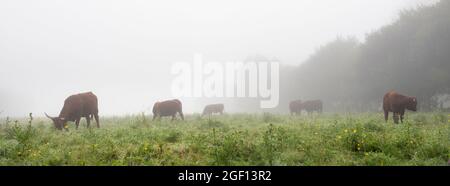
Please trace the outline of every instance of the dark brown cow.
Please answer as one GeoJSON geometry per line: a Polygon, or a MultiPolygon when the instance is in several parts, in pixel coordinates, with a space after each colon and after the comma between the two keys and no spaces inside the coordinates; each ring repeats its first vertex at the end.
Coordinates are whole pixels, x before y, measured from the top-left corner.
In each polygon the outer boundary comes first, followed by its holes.
{"type": "Polygon", "coordinates": [[[176,116],[177,113],[179,113],[183,121],[184,119],[184,118],[182,110],[182,102],[177,99],[172,99],[174,100],[169,100],[161,102],[156,102],[153,107],[153,121],[157,117],[172,116],[172,120],[174,120],[176,116]]]}
{"type": "Polygon", "coordinates": [[[208,115],[212,115],[214,113],[218,113],[223,114],[224,108],[224,104],[212,104],[205,106],[205,107],[203,111],[202,116],[208,115]]]}
{"type": "Polygon", "coordinates": [[[311,113],[315,111],[319,112],[317,113],[322,113],[323,108],[323,104],[321,100],[308,100],[310,101],[305,101],[300,104],[300,113],[301,111],[301,110],[305,110],[306,112],[311,113]]]}
{"type": "Polygon", "coordinates": [[[78,128],[81,117],[85,117],[87,122],[87,127],[91,126],[90,125],[90,119],[94,117],[98,128],[100,127],[99,123],[98,110],[98,101],[96,95],[90,92],[83,93],[72,95],[65,99],[63,107],[58,117],[49,117],[46,112],[45,115],[53,121],[54,125],[57,129],[62,130],[63,127],[67,129],[65,126],[68,121],[74,121],[78,130],[78,128]]]}
{"type": "Polygon", "coordinates": [[[387,121],[389,112],[393,112],[393,117],[394,123],[398,123],[398,115],[400,115],[400,121],[403,122],[404,112],[405,114],[405,109],[407,109],[413,111],[417,111],[417,101],[416,97],[405,96],[398,93],[394,91],[389,91],[391,92],[386,93],[383,98],[383,107],[385,119],[386,123],[387,121]]]}
{"type": "Polygon", "coordinates": [[[289,103],[289,107],[291,115],[297,114],[301,114],[301,100],[295,100],[293,101],[292,101],[289,103]]]}

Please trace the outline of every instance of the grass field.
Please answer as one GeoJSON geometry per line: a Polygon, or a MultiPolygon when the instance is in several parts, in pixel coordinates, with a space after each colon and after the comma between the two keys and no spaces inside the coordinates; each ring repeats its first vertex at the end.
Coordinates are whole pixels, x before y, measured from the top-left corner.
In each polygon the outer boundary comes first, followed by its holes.
{"type": "Polygon", "coordinates": [[[448,165],[450,157],[450,117],[448,113],[407,113],[405,123],[396,125],[391,122],[385,123],[381,113],[353,114],[327,114],[308,116],[296,116],[267,114],[234,114],[204,118],[194,115],[187,116],[185,121],[170,121],[169,117],[159,121],[151,121],[151,117],[142,115],[101,118],[101,128],[86,129],[84,118],[79,129],[75,130],[73,123],[69,123],[69,132],[56,131],[47,118],[38,118],[31,121],[24,119],[17,121],[0,120],[0,165],[292,165],[296,166],[313,165],[448,165]]]}

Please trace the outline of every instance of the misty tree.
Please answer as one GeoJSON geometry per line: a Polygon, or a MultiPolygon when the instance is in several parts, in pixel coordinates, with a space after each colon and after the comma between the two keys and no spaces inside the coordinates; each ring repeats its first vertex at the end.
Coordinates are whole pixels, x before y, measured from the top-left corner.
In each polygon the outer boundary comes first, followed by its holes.
{"type": "Polygon", "coordinates": [[[429,110],[439,107],[446,100],[441,96],[450,94],[450,1],[442,1],[432,6],[426,7],[419,7],[415,9],[402,11],[397,21],[367,35],[364,43],[359,43],[355,38],[339,38],[318,49],[306,62],[292,70],[284,72],[283,81],[296,80],[288,86],[281,86],[282,91],[281,95],[285,96],[284,100],[303,99],[323,99],[325,104],[325,110],[342,111],[368,111],[379,110],[384,93],[390,90],[395,90],[401,93],[418,97],[421,109],[429,110]],[[440,95],[441,99],[436,99],[436,95],[440,95]]]}
{"type": "MultiPolygon", "coordinates": [[[[289,101],[300,99],[301,100],[321,99],[324,103],[324,111],[341,112],[349,112],[380,111],[384,94],[391,90],[395,90],[403,94],[418,97],[420,110],[432,110],[444,107],[449,100],[450,86],[450,1],[442,1],[430,6],[425,6],[403,11],[399,14],[398,20],[377,30],[367,34],[364,43],[353,37],[344,38],[340,37],[318,48],[308,59],[298,66],[280,66],[280,102],[278,107],[269,111],[287,112],[289,101]]],[[[250,112],[261,111],[258,106],[258,100],[251,98],[241,98],[230,100],[224,100],[241,112],[249,111],[250,112]]],[[[263,56],[251,56],[245,60],[264,61],[268,59],[263,56]]]]}

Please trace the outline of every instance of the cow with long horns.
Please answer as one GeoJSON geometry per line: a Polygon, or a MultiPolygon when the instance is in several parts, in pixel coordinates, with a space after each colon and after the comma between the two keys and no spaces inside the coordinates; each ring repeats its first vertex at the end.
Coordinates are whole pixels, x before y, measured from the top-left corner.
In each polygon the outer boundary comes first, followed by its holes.
{"type": "Polygon", "coordinates": [[[87,122],[87,127],[91,126],[90,125],[90,120],[94,117],[98,128],[100,127],[99,123],[98,108],[98,103],[97,96],[91,92],[87,92],[83,93],[72,95],[65,99],[63,107],[58,117],[50,117],[46,112],[45,115],[53,121],[54,125],[57,129],[62,130],[62,128],[66,128],[66,123],[70,121],[75,122],[77,130],[78,129],[79,123],[82,117],[85,117],[87,122]]]}

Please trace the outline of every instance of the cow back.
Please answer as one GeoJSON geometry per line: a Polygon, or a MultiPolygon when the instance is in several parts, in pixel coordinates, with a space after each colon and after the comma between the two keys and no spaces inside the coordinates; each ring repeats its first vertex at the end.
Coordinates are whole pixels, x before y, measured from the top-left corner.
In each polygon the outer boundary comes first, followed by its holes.
{"type": "Polygon", "coordinates": [[[305,109],[307,111],[321,111],[323,106],[323,104],[321,100],[312,100],[310,101],[306,101],[302,103],[301,104],[302,109],[305,109]]]}
{"type": "Polygon", "coordinates": [[[91,92],[86,92],[88,93],[83,93],[69,96],[64,102],[64,104],[63,108],[60,113],[59,118],[63,118],[67,121],[73,121],[81,117],[87,117],[90,115],[94,115],[98,114],[98,101],[96,96],[91,92]]]}
{"type": "Polygon", "coordinates": [[[153,109],[153,114],[155,115],[166,116],[170,116],[175,114],[178,112],[182,112],[182,105],[180,100],[174,99],[175,100],[171,100],[160,102],[155,103],[153,109]]]}
{"type": "Polygon", "coordinates": [[[206,106],[205,107],[203,113],[204,114],[220,113],[223,112],[224,108],[224,105],[222,104],[211,104],[206,106]]]}
{"type": "Polygon", "coordinates": [[[289,108],[291,112],[297,112],[301,110],[301,100],[293,100],[295,101],[291,101],[289,104],[289,108]]]}
{"type": "Polygon", "coordinates": [[[391,92],[386,93],[383,98],[383,110],[389,112],[397,112],[404,108],[409,108],[414,107],[414,111],[416,108],[415,108],[417,103],[415,97],[406,96],[398,93],[394,91],[389,91],[391,92]]]}

